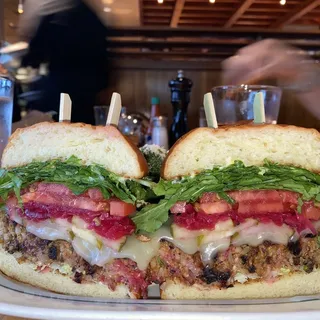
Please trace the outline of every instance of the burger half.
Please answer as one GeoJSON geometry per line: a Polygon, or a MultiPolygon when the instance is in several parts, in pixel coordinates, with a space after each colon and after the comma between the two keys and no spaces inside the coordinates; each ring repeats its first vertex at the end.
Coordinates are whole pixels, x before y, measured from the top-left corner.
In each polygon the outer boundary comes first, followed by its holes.
{"type": "Polygon", "coordinates": [[[155,234],[162,240],[158,253],[151,261],[147,273],[149,281],[160,284],[162,299],[206,299],[286,297],[300,295],[308,295],[320,292],[320,243],[318,235],[320,224],[320,134],[315,130],[291,126],[269,125],[242,125],[217,129],[201,128],[193,130],[178,141],[169,152],[162,168],[162,179],[153,191],[164,198],[158,204],[146,207],[133,218],[138,230],[155,234]]]}
{"type": "Polygon", "coordinates": [[[0,194],[3,206],[0,215],[0,270],[9,276],[23,282],[57,292],[75,295],[120,298],[139,298],[147,296],[147,284],[144,270],[139,263],[139,242],[133,235],[136,229],[130,215],[136,211],[137,205],[147,199],[149,191],[146,181],[141,180],[147,173],[147,163],[140,151],[133,145],[113,126],[95,127],[83,124],[41,123],[28,128],[17,130],[11,137],[2,157],[2,168],[0,174],[0,194]]]}

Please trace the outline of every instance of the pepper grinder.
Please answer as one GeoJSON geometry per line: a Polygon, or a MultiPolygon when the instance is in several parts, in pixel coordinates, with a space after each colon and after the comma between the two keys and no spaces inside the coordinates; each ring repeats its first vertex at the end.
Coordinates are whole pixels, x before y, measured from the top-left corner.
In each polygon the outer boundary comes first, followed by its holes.
{"type": "Polygon", "coordinates": [[[173,108],[173,121],[169,133],[169,141],[170,147],[183,135],[188,132],[188,120],[187,113],[188,105],[190,101],[190,94],[193,83],[190,79],[184,77],[184,73],[183,70],[179,70],[176,79],[172,79],[169,83],[169,87],[171,88],[171,101],[173,108]]]}

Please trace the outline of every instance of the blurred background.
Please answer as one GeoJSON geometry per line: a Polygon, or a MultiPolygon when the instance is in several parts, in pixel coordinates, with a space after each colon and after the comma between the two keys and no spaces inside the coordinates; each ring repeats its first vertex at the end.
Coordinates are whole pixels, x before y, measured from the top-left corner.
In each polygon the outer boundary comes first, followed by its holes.
{"type": "MultiPolygon", "coordinates": [[[[192,82],[188,112],[188,128],[198,127],[203,117],[202,105],[203,95],[215,86],[221,85],[221,62],[235,53],[241,48],[258,40],[272,38],[284,40],[307,52],[315,60],[320,59],[320,0],[138,0],[99,0],[93,11],[98,20],[90,19],[82,10],[72,13],[72,20],[62,15],[58,16],[58,23],[76,26],[81,34],[77,38],[76,33],[65,34],[64,29],[58,33],[45,26],[37,30],[27,41],[32,45],[29,49],[20,44],[8,55],[1,54],[1,60],[13,75],[18,83],[16,103],[20,105],[22,112],[29,109],[56,112],[48,105],[58,105],[57,95],[53,93],[44,100],[40,99],[43,88],[54,87],[45,80],[51,65],[59,66],[54,70],[69,69],[78,74],[77,78],[65,74],[56,76],[55,81],[71,92],[88,91],[87,96],[74,95],[74,103],[79,105],[78,109],[92,110],[93,106],[108,106],[113,90],[121,94],[124,108],[123,117],[128,117],[143,125],[146,134],[152,117],[161,115],[166,118],[161,123],[169,126],[173,116],[172,91],[169,86],[170,80],[177,79],[177,70],[183,70],[183,76],[192,82]],[[151,108],[152,98],[157,98],[157,108],[151,108]],[[67,47],[72,41],[72,50],[67,47]],[[78,82],[74,87],[69,85],[78,82]],[[85,109],[81,103],[87,104],[85,109]],[[55,58],[60,55],[60,60],[55,58]]],[[[0,39],[2,47],[22,41],[18,31],[19,19],[26,14],[25,10],[28,0],[0,0],[0,39]]],[[[291,124],[320,129],[320,122],[302,107],[292,94],[284,92],[282,97],[278,123],[291,124]]],[[[49,27],[56,23],[56,15],[50,16],[49,27]]],[[[93,114],[89,114],[87,123],[94,123],[93,114]]],[[[78,115],[81,122],[88,111],[78,115]]],[[[269,80],[268,85],[276,84],[269,80]]]]}

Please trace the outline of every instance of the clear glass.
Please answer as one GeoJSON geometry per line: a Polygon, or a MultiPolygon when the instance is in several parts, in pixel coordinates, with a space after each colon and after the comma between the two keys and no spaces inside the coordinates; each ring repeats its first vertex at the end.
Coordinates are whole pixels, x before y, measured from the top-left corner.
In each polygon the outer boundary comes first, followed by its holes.
{"type": "Polygon", "coordinates": [[[13,81],[7,78],[0,76],[0,157],[8,141],[8,139],[11,133],[12,127],[13,100],[14,85],[13,81]]]}
{"type": "Polygon", "coordinates": [[[215,87],[212,89],[212,93],[216,112],[217,120],[219,124],[230,124],[238,122],[253,120],[253,104],[255,96],[258,92],[262,92],[264,99],[266,122],[269,123],[276,124],[277,122],[280,106],[282,91],[280,88],[271,86],[255,85],[242,85],[240,86],[225,86],[215,87]]]}
{"type": "Polygon", "coordinates": [[[106,124],[109,108],[109,106],[94,106],[94,111],[95,123],[96,125],[100,125],[105,126],[106,124]]]}
{"type": "MultiPolygon", "coordinates": [[[[136,145],[140,145],[141,131],[141,125],[136,117],[132,115],[127,115],[127,108],[122,106],[121,115],[119,119],[118,129],[126,136],[136,145]]],[[[110,106],[94,106],[95,124],[105,126],[107,119],[110,106]]]]}
{"type": "Polygon", "coordinates": [[[207,123],[205,115],[204,107],[200,107],[199,116],[199,127],[207,127],[207,123]]]}

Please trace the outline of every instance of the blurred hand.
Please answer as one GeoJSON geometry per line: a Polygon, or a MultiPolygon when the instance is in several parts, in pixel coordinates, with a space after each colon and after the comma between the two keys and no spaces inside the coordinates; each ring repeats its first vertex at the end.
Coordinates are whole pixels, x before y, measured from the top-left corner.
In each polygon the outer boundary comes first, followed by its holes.
{"type": "Polygon", "coordinates": [[[236,56],[230,58],[223,62],[223,72],[224,84],[228,85],[251,84],[262,80],[271,79],[275,79],[281,87],[293,90],[297,92],[297,96],[300,100],[310,112],[320,119],[320,109],[319,105],[320,91],[320,69],[305,53],[276,40],[264,40],[241,49],[236,56]]]}
{"type": "Polygon", "coordinates": [[[282,43],[282,42],[275,40],[265,40],[248,46],[240,50],[236,55],[223,62],[223,76],[224,84],[251,84],[261,80],[270,79],[276,79],[282,84],[289,84],[299,82],[301,76],[304,71],[310,70],[310,67],[301,61],[306,60],[306,54],[282,43]]]}
{"type": "Polygon", "coordinates": [[[6,69],[0,64],[0,74],[6,75],[8,73],[6,69]]]}

